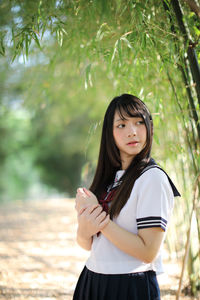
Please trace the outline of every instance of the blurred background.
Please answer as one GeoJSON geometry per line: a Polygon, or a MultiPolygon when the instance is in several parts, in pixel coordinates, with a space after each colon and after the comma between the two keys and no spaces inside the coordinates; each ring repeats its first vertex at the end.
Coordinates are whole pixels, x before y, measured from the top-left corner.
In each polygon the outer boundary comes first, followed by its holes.
{"type": "Polygon", "coordinates": [[[176,199],[173,219],[167,241],[169,255],[182,259],[188,254],[185,268],[191,292],[194,296],[200,288],[200,203],[199,199],[200,173],[200,75],[199,65],[200,59],[200,9],[199,1],[166,0],[162,1],[98,0],[85,1],[39,0],[27,0],[0,1],[0,167],[0,203],[57,197],[74,197],[76,189],[79,185],[90,185],[97,161],[102,122],[106,107],[114,96],[124,93],[131,93],[142,99],[150,109],[154,119],[154,142],[152,156],[166,170],[177,186],[183,197],[176,199]]]}

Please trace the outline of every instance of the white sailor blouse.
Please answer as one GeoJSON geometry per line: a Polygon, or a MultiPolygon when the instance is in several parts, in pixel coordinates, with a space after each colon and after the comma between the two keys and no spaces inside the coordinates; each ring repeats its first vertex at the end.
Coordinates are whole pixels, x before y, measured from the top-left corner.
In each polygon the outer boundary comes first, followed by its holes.
{"type": "MultiPolygon", "coordinates": [[[[168,175],[161,169],[157,165],[153,164],[153,167],[151,166],[145,170],[135,182],[129,198],[117,217],[113,219],[114,222],[123,228],[134,234],[137,234],[139,229],[155,227],[161,227],[166,232],[173,208],[174,196],[180,196],[174,185],[168,175]]],[[[161,258],[162,246],[155,260],[151,263],[146,263],[125,253],[114,245],[102,234],[94,236],[90,256],[86,263],[86,267],[91,271],[104,274],[124,274],[129,273],[142,272],[150,270],[154,270],[158,274],[163,272],[162,257],[161,258]]],[[[115,177],[115,182],[119,182],[120,179],[124,172],[124,170],[118,170],[115,177]]]]}

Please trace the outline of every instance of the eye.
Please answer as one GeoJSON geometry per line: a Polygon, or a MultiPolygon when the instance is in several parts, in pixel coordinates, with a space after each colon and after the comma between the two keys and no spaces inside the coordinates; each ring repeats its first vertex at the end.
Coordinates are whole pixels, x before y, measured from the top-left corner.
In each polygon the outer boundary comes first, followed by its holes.
{"type": "Polygon", "coordinates": [[[119,128],[124,128],[125,126],[125,124],[120,124],[116,127],[119,128]]]}
{"type": "Polygon", "coordinates": [[[142,120],[139,120],[137,123],[139,125],[144,124],[146,123],[142,120]]]}

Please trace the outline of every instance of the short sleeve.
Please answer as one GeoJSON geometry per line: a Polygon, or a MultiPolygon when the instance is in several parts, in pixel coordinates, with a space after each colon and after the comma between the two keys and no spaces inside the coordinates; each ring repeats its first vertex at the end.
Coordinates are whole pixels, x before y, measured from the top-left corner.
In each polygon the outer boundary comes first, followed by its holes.
{"type": "Polygon", "coordinates": [[[137,183],[138,187],[138,198],[136,214],[137,229],[140,229],[156,227],[161,227],[166,232],[167,225],[170,218],[171,213],[173,206],[173,202],[174,198],[172,189],[168,179],[165,173],[157,168],[152,168],[140,176],[137,183]]]}

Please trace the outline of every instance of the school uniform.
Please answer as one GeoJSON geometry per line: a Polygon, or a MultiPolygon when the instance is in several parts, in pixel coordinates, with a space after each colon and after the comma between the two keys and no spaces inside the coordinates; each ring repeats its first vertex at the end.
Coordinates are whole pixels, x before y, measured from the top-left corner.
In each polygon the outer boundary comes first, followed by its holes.
{"type": "MultiPolygon", "coordinates": [[[[160,293],[156,275],[163,272],[162,257],[162,246],[157,256],[153,262],[149,263],[145,263],[138,259],[123,252],[108,240],[102,233],[94,236],[90,255],[80,276],[75,290],[73,300],[160,300],[160,293]]],[[[137,180],[136,180],[129,198],[117,217],[112,220],[117,224],[131,233],[137,234],[139,229],[156,227],[160,227],[166,232],[172,211],[174,200],[174,196],[180,196],[173,183],[166,173],[156,165],[152,158],[150,162],[137,180]]],[[[125,170],[119,170],[116,174],[114,182],[114,187],[120,183],[120,179],[125,170]]]]}

